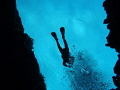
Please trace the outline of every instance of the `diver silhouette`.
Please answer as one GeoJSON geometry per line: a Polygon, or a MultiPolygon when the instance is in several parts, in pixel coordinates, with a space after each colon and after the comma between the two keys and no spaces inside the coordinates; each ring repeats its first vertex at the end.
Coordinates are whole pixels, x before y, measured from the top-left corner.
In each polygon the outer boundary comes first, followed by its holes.
{"type": "Polygon", "coordinates": [[[51,34],[54,38],[55,39],[59,50],[62,55],[61,56],[63,60],[63,65],[67,67],[68,67],[70,66],[66,65],[66,63],[70,64],[69,63],[70,54],[68,45],[65,39],[65,30],[63,26],[62,28],[61,26],[60,31],[62,35],[62,37],[64,44],[65,48],[62,48],[59,43],[58,40],[57,36],[55,32],[52,32],[51,34]]]}

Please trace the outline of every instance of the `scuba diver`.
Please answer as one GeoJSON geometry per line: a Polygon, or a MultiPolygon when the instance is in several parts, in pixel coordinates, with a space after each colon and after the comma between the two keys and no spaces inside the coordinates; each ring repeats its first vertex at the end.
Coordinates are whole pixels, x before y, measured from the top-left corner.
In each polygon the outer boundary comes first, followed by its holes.
{"type": "Polygon", "coordinates": [[[58,40],[57,36],[55,32],[52,32],[51,34],[54,38],[55,39],[59,50],[62,55],[61,56],[63,60],[63,65],[67,67],[71,67],[68,65],[66,65],[66,63],[70,64],[69,60],[70,56],[70,54],[69,50],[68,45],[65,39],[65,30],[63,26],[62,28],[61,26],[60,31],[62,35],[62,40],[63,38],[65,48],[62,48],[59,43],[58,40]]]}

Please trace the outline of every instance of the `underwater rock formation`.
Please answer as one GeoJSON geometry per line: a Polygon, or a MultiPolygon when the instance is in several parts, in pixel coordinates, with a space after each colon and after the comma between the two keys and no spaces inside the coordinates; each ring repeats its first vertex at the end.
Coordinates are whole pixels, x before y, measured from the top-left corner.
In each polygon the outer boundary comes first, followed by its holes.
{"type": "Polygon", "coordinates": [[[16,8],[16,1],[14,0],[0,0],[0,38],[1,43],[0,44],[0,90],[46,90],[46,86],[44,82],[44,78],[40,72],[38,63],[36,59],[33,50],[32,52],[33,46],[33,39],[28,36],[28,35],[24,33],[24,29],[22,25],[21,18],[20,20],[19,14],[16,8]]]}
{"type": "Polygon", "coordinates": [[[104,24],[109,24],[107,25],[107,29],[111,30],[110,31],[109,34],[106,39],[107,39],[107,40],[108,43],[105,45],[115,49],[117,53],[118,52],[119,53],[118,56],[118,60],[115,65],[114,68],[114,72],[116,75],[117,76],[113,76],[113,81],[115,85],[117,88],[118,89],[111,89],[114,90],[120,90],[120,9],[119,10],[120,6],[120,0],[105,0],[103,3],[104,10],[106,11],[107,17],[104,21],[104,24]]]}

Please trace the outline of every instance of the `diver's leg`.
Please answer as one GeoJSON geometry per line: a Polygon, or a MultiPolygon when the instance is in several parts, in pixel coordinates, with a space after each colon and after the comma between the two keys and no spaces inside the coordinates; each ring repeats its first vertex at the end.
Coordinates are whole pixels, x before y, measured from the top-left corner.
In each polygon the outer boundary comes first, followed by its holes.
{"type": "Polygon", "coordinates": [[[62,54],[62,48],[59,43],[58,40],[57,36],[55,32],[52,32],[51,34],[54,38],[56,40],[57,46],[61,54],[62,54]]]}
{"type": "Polygon", "coordinates": [[[62,35],[62,38],[65,38],[64,34],[65,36],[65,30],[63,26],[62,28],[61,26],[60,31],[62,35]]]}
{"type": "Polygon", "coordinates": [[[60,31],[62,35],[63,41],[64,41],[65,49],[68,49],[69,50],[67,42],[65,39],[65,30],[63,26],[62,28],[61,26],[60,31]]]}
{"type": "Polygon", "coordinates": [[[57,39],[56,41],[57,45],[60,52],[62,55],[62,48],[59,43],[57,39]]]}
{"type": "Polygon", "coordinates": [[[66,38],[63,38],[65,49],[69,50],[67,42],[65,39],[66,38]]]}
{"type": "Polygon", "coordinates": [[[58,48],[62,55],[62,48],[59,43],[58,40],[57,36],[55,32],[52,32],[51,34],[54,38],[56,41],[58,48]]]}
{"type": "Polygon", "coordinates": [[[52,32],[51,35],[55,38],[53,39],[58,40],[57,36],[55,32],[52,32]]]}

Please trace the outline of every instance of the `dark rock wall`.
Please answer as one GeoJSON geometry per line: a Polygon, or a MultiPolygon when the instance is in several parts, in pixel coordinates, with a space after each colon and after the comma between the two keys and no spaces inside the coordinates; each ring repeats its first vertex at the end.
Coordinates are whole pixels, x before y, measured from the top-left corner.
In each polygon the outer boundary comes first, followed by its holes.
{"type": "Polygon", "coordinates": [[[104,24],[108,24],[107,27],[108,30],[109,28],[110,32],[108,36],[107,37],[108,44],[106,45],[112,47],[110,48],[115,48],[117,51],[118,52],[120,53],[120,50],[117,49],[120,48],[120,29],[119,31],[120,27],[120,12],[119,8],[120,2],[119,0],[106,0],[103,4],[105,10],[107,14],[107,18],[104,20],[104,24]]]}
{"type": "Polygon", "coordinates": [[[36,59],[33,50],[32,52],[33,46],[33,39],[28,36],[28,35],[24,33],[24,29],[22,25],[21,20],[19,16],[19,14],[16,8],[16,1],[14,0],[0,0],[0,42],[1,40],[0,45],[0,90],[46,90],[46,86],[44,82],[44,78],[41,74],[39,68],[39,66],[36,59]]]}
{"type": "Polygon", "coordinates": [[[120,90],[120,8],[119,10],[120,6],[120,0],[105,0],[103,4],[103,6],[106,12],[107,16],[108,17],[104,20],[104,24],[107,24],[107,29],[111,30],[110,31],[109,34],[106,38],[108,43],[105,45],[115,49],[116,51],[117,53],[118,51],[118,59],[114,67],[114,73],[117,75],[112,77],[113,79],[113,81],[115,85],[117,88],[118,89],[111,89],[114,90],[120,90]]]}

